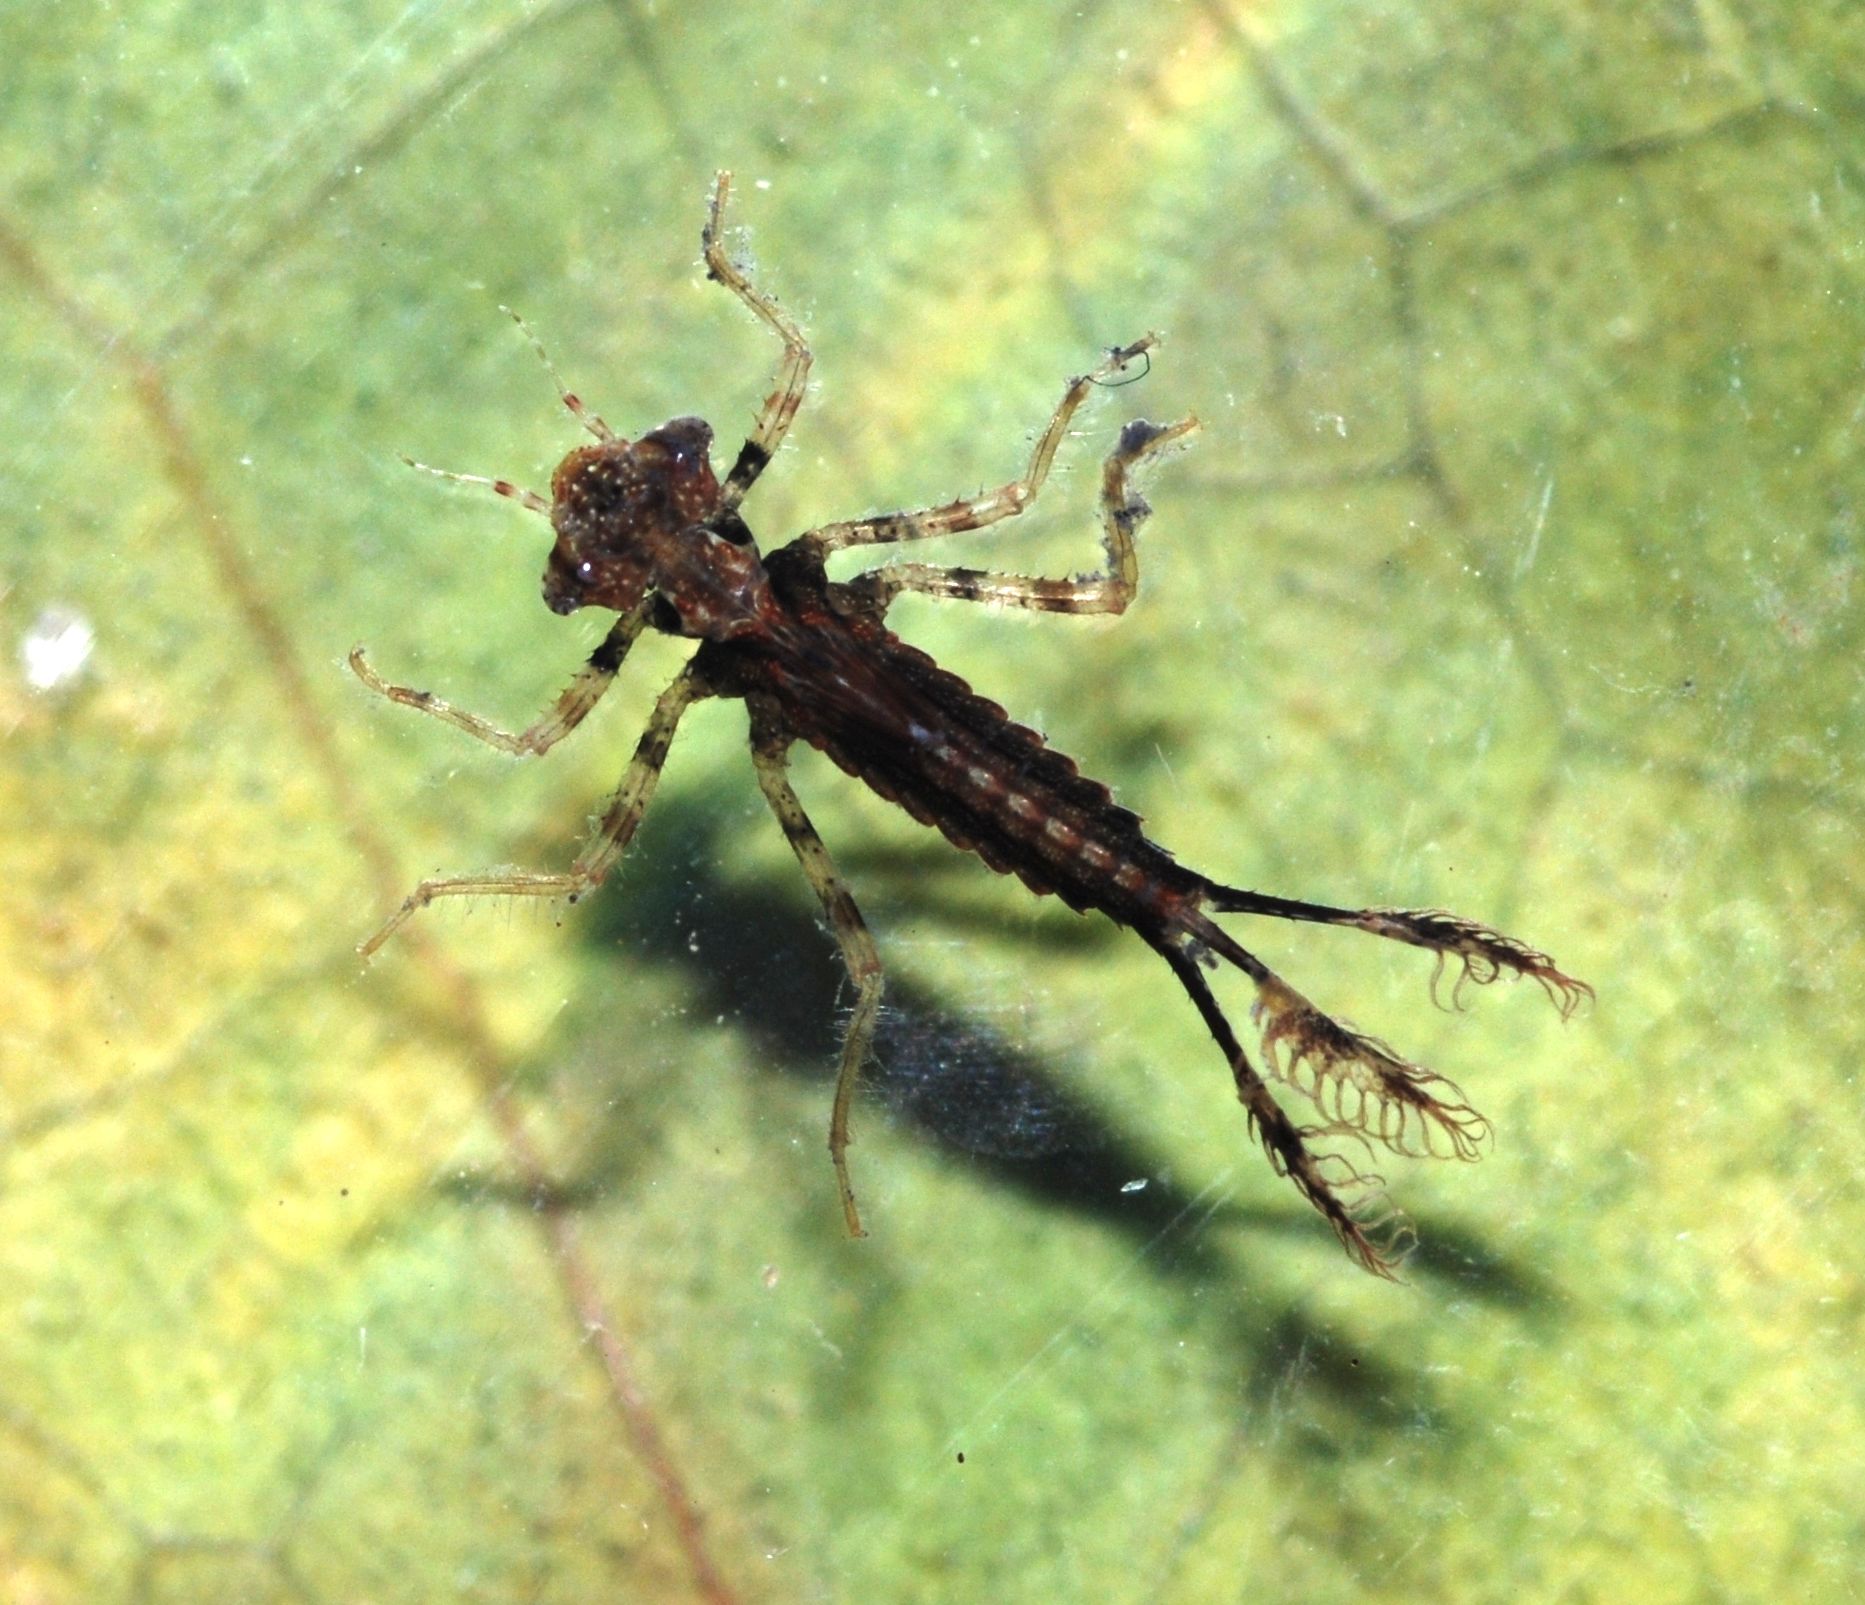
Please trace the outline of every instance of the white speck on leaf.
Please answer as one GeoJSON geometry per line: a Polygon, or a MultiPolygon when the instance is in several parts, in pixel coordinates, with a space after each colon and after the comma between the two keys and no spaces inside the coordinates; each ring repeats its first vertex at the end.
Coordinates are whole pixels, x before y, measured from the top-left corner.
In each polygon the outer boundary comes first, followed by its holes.
{"type": "Polygon", "coordinates": [[[32,690],[43,693],[55,691],[71,683],[82,673],[95,647],[96,635],[88,620],[74,610],[56,605],[43,609],[20,643],[20,659],[26,682],[32,690]]]}

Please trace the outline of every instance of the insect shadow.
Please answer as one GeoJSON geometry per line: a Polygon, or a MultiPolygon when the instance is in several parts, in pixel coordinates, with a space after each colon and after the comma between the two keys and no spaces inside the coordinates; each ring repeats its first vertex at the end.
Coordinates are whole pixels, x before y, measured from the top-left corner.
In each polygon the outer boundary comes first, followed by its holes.
{"type": "MultiPolygon", "coordinates": [[[[613,683],[635,641],[647,630],[699,643],[656,702],[630,764],[568,871],[502,869],[424,879],[357,949],[371,958],[413,917],[437,901],[488,896],[581,900],[601,886],[637,837],[685,711],[713,697],[741,702],[749,717],[750,755],[759,786],[829,922],[853,988],[828,1126],[828,1151],[849,1236],[866,1236],[847,1160],[852,1105],[882,1018],[885,968],[857,904],[787,777],[792,747],[813,746],[880,797],[1033,891],[1133,930],[1164,959],[1226,1058],[1249,1131],[1363,1269],[1394,1280],[1416,1234],[1352,1150],[1476,1159],[1492,1129],[1454,1082],[1326,1014],[1230,935],[1216,916],[1249,916],[1349,928],[1427,951],[1457,976],[1451,995],[1507,977],[1533,979],[1566,1019],[1593,994],[1544,952],[1484,924],[1439,908],[1338,907],[1231,885],[1193,871],[1144,834],[1142,820],[1047,741],[888,629],[884,615],[902,593],[1068,614],[1121,614],[1138,592],[1136,533],[1152,512],[1133,476],[1198,429],[1195,415],[1164,425],[1129,419],[1103,464],[1100,504],[1105,567],[1063,580],[910,562],[886,562],[843,582],[829,578],[827,560],[848,548],[896,545],[998,525],[1030,507],[1087,394],[1150,360],[1157,334],[1109,350],[1098,367],[1070,379],[1020,478],[944,505],[820,525],[769,551],[761,548],[739,510],[803,405],[812,356],[800,328],[732,259],[722,240],[731,175],[719,173],[700,242],[707,270],[782,341],[779,380],[722,482],[711,467],[712,428],[698,417],[675,418],[631,442],[557,381],[561,400],[596,442],[572,449],[556,467],[549,497],[504,480],[432,469],[443,478],[482,486],[548,520],[555,536],[541,591],[553,613],[595,608],[616,616],[583,668],[534,724],[512,733],[425,690],[384,681],[357,646],[349,666],[369,689],[514,756],[540,756],[573,732],[613,683]],[[1204,972],[1227,964],[1253,981],[1264,1069],[1254,1067],[1204,972]],[[1271,1090],[1275,1079],[1307,1098],[1320,1120],[1300,1125],[1271,1090]]],[[[924,1111],[955,1102],[906,1099],[924,1111]]]]}
{"type": "MultiPolygon", "coordinates": [[[[867,1080],[897,1128],[968,1170],[977,1182],[1096,1225],[1128,1242],[1145,1274],[1183,1300],[1244,1289],[1224,1327],[1249,1399],[1295,1375],[1303,1385],[1375,1425],[1415,1425],[1422,1407],[1439,1430],[1458,1431],[1455,1407],[1438,1405],[1430,1379],[1402,1360],[1364,1347],[1350,1352],[1337,1335],[1294,1303],[1278,1308],[1253,1295],[1249,1261],[1316,1238],[1308,1211],[1228,1199],[1210,1207],[1179,1184],[1164,1159],[1066,1082],[1066,1067],[1019,1044],[978,1010],[954,1005],[906,975],[896,973],[867,1080]]],[[[608,968],[636,976],[643,965],[676,972],[693,1018],[724,1018],[751,1047],[742,1057],[762,1074],[817,1085],[833,1080],[846,982],[832,939],[786,877],[747,880],[721,871],[742,821],[732,801],[691,794],[649,827],[657,839],[629,863],[628,896],[594,900],[570,926],[608,968]]],[[[1484,1232],[1437,1220],[1409,1268],[1479,1303],[1545,1320],[1558,1303],[1542,1275],[1497,1247],[1484,1232]]],[[[640,1111],[619,1092],[581,1148],[580,1165],[543,1201],[469,1172],[447,1189],[480,1205],[503,1201],[570,1209],[597,1208],[629,1189],[645,1152],[640,1111]]],[[[540,1062],[580,1063],[588,1076],[625,1080],[603,1016],[617,979],[600,969],[586,996],[573,999],[540,1062]]],[[[881,875],[874,886],[901,920],[919,926],[946,925],[937,878],[881,875]]],[[[1058,922],[1023,937],[1057,962],[1068,962],[1081,943],[1076,925],[1058,922]]],[[[955,932],[971,916],[951,913],[955,932]]]]}

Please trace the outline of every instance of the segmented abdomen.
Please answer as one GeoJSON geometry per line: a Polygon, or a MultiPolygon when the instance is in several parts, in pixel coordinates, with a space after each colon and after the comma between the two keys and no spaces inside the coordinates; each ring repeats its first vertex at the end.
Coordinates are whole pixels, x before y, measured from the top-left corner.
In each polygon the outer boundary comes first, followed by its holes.
{"type": "Polygon", "coordinates": [[[1054,893],[1077,910],[1097,909],[1124,923],[1147,929],[1171,928],[1188,905],[1201,901],[1206,883],[1146,837],[1139,816],[1115,803],[1107,786],[1080,773],[1074,762],[951,673],[874,621],[825,609],[774,635],[758,655],[758,687],[776,698],[789,728],[868,786],[1001,872],[1013,873],[1038,894],[1054,893]]]}

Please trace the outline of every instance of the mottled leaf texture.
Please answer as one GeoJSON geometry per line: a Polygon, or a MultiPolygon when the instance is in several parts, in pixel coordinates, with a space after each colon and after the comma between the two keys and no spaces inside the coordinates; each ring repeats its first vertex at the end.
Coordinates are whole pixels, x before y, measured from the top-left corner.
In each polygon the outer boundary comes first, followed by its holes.
{"type": "Polygon", "coordinates": [[[1851,1599],[1860,1573],[1861,1021],[1861,430],[1865,428],[1865,34],[1838,3],[1160,3],[877,6],[552,0],[254,9],[78,0],[0,18],[0,1290],[0,1599],[38,1605],[189,1601],[1851,1599]],[[1057,618],[905,595],[889,624],[1078,762],[1184,863],[1233,885],[1360,910],[1450,910],[1534,945],[1504,952],[1433,913],[1403,941],[1222,915],[1283,990],[1185,954],[1363,1226],[1400,1198],[1418,1236],[1399,1285],[1360,1273],[1255,1139],[1200,1015],[1143,945],[984,870],[813,754],[787,775],[867,917],[891,978],[850,1154],[869,1238],[846,1240],[824,1145],[838,1031],[856,999],[746,759],[742,710],[703,702],[683,720],[641,835],[602,890],[570,909],[462,898],[424,912],[365,971],[354,947],[422,876],[567,865],[684,650],[644,635],[603,703],[542,761],[499,754],[359,687],[345,656],[518,730],[565,689],[608,623],[543,606],[544,528],[521,504],[408,470],[402,458],[539,492],[580,431],[502,306],[523,314],[577,397],[623,435],[703,415],[721,476],[778,377],[771,332],[703,277],[698,231],[717,168],[737,173],[730,249],[807,329],[817,359],[794,427],[741,509],[767,547],[814,523],[947,503],[1015,477],[1069,376],[1156,330],[1150,373],[1088,399],[1029,515],[914,549],[912,559],[1067,579],[1099,563],[1098,470],[1129,419],[1202,418],[1201,434],[1147,479],[1138,598],[1120,619],[1057,618]],[[1539,994],[1544,952],[1598,993],[1565,1023],[1539,994]]]}

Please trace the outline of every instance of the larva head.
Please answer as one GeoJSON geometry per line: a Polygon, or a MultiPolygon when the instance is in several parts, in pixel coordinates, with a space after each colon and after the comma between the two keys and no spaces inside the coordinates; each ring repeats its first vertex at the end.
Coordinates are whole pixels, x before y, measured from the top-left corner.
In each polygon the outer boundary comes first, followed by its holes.
{"type": "Polygon", "coordinates": [[[716,510],[720,491],[707,454],[713,431],[703,419],[674,419],[636,441],[608,440],[571,451],[553,474],[551,520],[557,536],[543,579],[543,597],[552,611],[565,615],[585,605],[626,612],[660,581],[680,533],[700,523],[716,510]]]}

